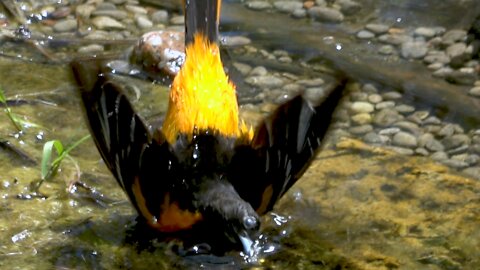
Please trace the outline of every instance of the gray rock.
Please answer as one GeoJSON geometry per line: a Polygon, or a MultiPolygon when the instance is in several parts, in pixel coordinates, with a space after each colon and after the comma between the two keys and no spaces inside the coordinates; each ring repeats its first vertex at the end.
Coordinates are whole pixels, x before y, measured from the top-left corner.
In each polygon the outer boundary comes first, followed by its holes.
{"type": "Polygon", "coordinates": [[[165,10],[159,10],[152,13],[151,18],[153,23],[158,24],[165,24],[167,23],[169,19],[169,15],[167,11],[165,10]]]}
{"type": "Polygon", "coordinates": [[[427,150],[424,148],[416,148],[415,151],[416,154],[423,156],[428,156],[429,154],[428,150],[427,150]]]}
{"type": "Polygon", "coordinates": [[[387,33],[390,27],[387,25],[383,24],[371,23],[372,24],[367,24],[365,27],[365,29],[378,35],[381,34],[387,33]]]}
{"type": "Polygon", "coordinates": [[[241,74],[245,76],[246,75],[250,73],[252,69],[250,65],[238,62],[234,62],[233,65],[241,74]]]}
{"type": "Polygon", "coordinates": [[[434,63],[430,64],[426,67],[429,69],[435,71],[444,67],[444,64],[440,63],[434,63]]]}
{"type": "Polygon", "coordinates": [[[475,97],[480,97],[480,86],[476,86],[472,88],[468,91],[468,94],[475,97]]]}
{"type": "Polygon", "coordinates": [[[414,35],[419,36],[421,36],[427,38],[431,38],[435,36],[437,32],[434,28],[426,27],[419,27],[415,29],[414,34],[414,35]]]}
{"type": "Polygon", "coordinates": [[[268,72],[266,68],[262,66],[256,66],[258,67],[254,67],[251,71],[249,75],[252,76],[264,76],[268,74],[268,72]]]}
{"type": "Polygon", "coordinates": [[[448,159],[448,156],[445,152],[439,151],[434,153],[430,156],[433,160],[440,161],[448,159]]]}
{"type": "Polygon", "coordinates": [[[344,19],[344,15],[339,11],[328,7],[314,6],[315,7],[311,7],[308,11],[308,14],[313,18],[323,22],[339,23],[343,21],[344,19]]]}
{"type": "Polygon", "coordinates": [[[367,30],[361,30],[356,34],[357,38],[362,39],[370,39],[375,37],[375,34],[367,30]]]}
{"type": "Polygon", "coordinates": [[[383,55],[391,55],[395,53],[396,53],[396,49],[391,45],[385,45],[381,46],[378,50],[379,53],[383,55]]]}
{"type": "Polygon", "coordinates": [[[363,102],[368,100],[368,97],[367,93],[361,92],[352,92],[350,95],[350,99],[353,101],[361,101],[363,102]]]}
{"type": "Polygon", "coordinates": [[[327,5],[326,0],[315,0],[315,5],[320,6],[325,6],[327,5]]]}
{"type": "Polygon", "coordinates": [[[307,16],[307,11],[303,8],[299,8],[301,9],[297,9],[292,12],[292,17],[295,18],[299,18],[297,19],[304,18],[307,16]]]}
{"type": "Polygon", "coordinates": [[[64,19],[57,21],[53,26],[53,30],[56,32],[71,32],[76,30],[77,28],[77,20],[75,19],[64,19]]]}
{"type": "Polygon", "coordinates": [[[410,113],[415,111],[415,108],[412,106],[404,104],[400,104],[396,106],[395,105],[395,110],[396,110],[401,113],[405,114],[410,113]]]}
{"type": "Polygon", "coordinates": [[[285,13],[291,13],[295,10],[300,9],[303,7],[303,3],[302,2],[294,1],[277,1],[273,3],[273,6],[279,11],[285,13]]]}
{"type": "Polygon", "coordinates": [[[480,165],[479,160],[480,162],[480,156],[476,154],[469,154],[465,159],[464,161],[468,163],[469,165],[470,166],[478,164],[480,165]]]}
{"type": "Polygon", "coordinates": [[[442,44],[447,46],[455,43],[460,41],[464,41],[465,40],[467,36],[467,32],[465,30],[457,29],[446,31],[442,37],[442,44]]]}
{"type": "Polygon", "coordinates": [[[310,79],[298,80],[296,83],[306,86],[311,87],[316,86],[320,86],[324,84],[324,80],[321,78],[313,78],[315,79],[310,79]]]}
{"type": "Polygon", "coordinates": [[[263,1],[253,1],[251,2],[247,2],[246,4],[247,8],[254,10],[259,10],[257,11],[264,10],[272,8],[272,6],[269,2],[263,1]]]}
{"type": "Polygon", "coordinates": [[[355,124],[360,125],[370,124],[372,122],[372,118],[370,114],[368,113],[360,113],[353,115],[351,119],[355,124]]]}
{"type": "Polygon", "coordinates": [[[104,16],[100,16],[96,17],[91,20],[93,25],[98,29],[105,30],[120,30],[125,29],[124,25],[118,21],[112,18],[104,16]]]}
{"type": "Polygon", "coordinates": [[[400,129],[416,135],[420,134],[421,132],[421,130],[418,125],[412,122],[406,121],[399,121],[394,124],[394,126],[400,128],[400,129]]]}
{"type": "Polygon", "coordinates": [[[313,102],[317,101],[321,98],[325,96],[325,92],[324,88],[320,87],[308,87],[310,88],[306,88],[303,94],[303,95],[306,99],[311,101],[313,102]]]}
{"type": "Polygon", "coordinates": [[[402,155],[413,155],[414,153],[415,152],[411,149],[401,147],[391,146],[387,146],[386,148],[395,152],[402,155]]]}
{"type": "Polygon", "coordinates": [[[361,88],[362,91],[368,94],[377,94],[378,92],[378,90],[374,84],[370,83],[365,83],[361,88]]]}
{"type": "Polygon", "coordinates": [[[465,43],[461,42],[462,43],[455,43],[451,45],[449,45],[446,49],[446,55],[451,58],[462,56],[465,54],[467,46],[465,43]]]}
{"type": "Polygon", "coordinates": [[[395,102],[393,101],[383,101],[381,102],[376,104],[375,107],[378,111],[379,110],[390,108],[393,108],[395,106],[395,102]]]}
{"type": "Polygon", "coordinates": [[[442,163],[445,165],[458,169],[462,169],[468,167],[468,164],[466,162],[452,159],[444,159],[446,160],[441,160],[441,164],[442,163]]]}
{"type": "Polygon", "coordinates": [[[136,25],[141,29],[147,29],[153,27],[153,22],[148,19],[147,17],[143,16],[137,16],[135,19],[136,25]]]}
{"type": "Polygon", "coordinates": [[[370,132],[373,131],[373,127],[372,126],[367,124],[368,125],[362,125],[349,128],[349,132],[352,134],[357,135],[362,135],[370,132]]]}
{"type": "Polygon", "coordinates": [[[298,92],[305,88],[304,87],[296,83],[290,83],[285,85],[281,88],[284,90],[290,92],[298,92]]]}
{"type": "Polygon", "coordinates": [[[450,75],[453,71],[453,69],[449,67],[445,67],[441,68],[432,73],[433,76],[439,78],[444,78],[450,75]]]}
{"type": "Polygon", "coordinates": [[[394,110],[388,109],[382,109],[374,115],[373,123],[376,125],[383,127],[387,126],[391,126],[393,123],[397,122],[403,118],[399,113],[394,110]]]}
{"type": "Polygon", "coordinates": [[[459,70],[455,70],[445,76],[445,78],[448,82],[461,85],[469,85],[469,86],[473,85],[478,78],[476,72],[463,72],[459,70]]]}
{"type": "Polygon", "coordinates": [[[425,143],[425,148],[431,151],[442,151],[442,153],[445,149],[445,148],[441,142],[433,138],[431,140],[427,140],[425,143]]]}
{"type": "Polygon", "coordinates": [[[346,15],[350,15],[354,14],[360,10],[361,9],[361,5],[358,3],[352,0],[336,0],[335,3],[336,4],[340,6],[340,9],[342,13],[346,15]]]}
{"type": "Polygon", "coordinates": [[[462,145],[469,145],[471,141],[471,140],[467,135],[463,134],[456,134],[452,136],[444,138],[442,141],[443,144],[447,150],[450,149],[458,147],[462,145]]]}
{"type": "Polygon", "coordinates": [[[92,16],[104,16],[113,18],[119,20],[123,20],[127,18],[128,16],[127,12],[120,10],[114,9],[116,10],[97,10],[92,13],[92,16]]]}
{"type": "Polygon", "coordinates": [[[78,52],[84,54],[88,54],[102,52],[104,51],[104,46],[97,44],[92,44],[78,48],[78,52]]]}
{"type": "Polygon", "coordinates": [[[382,135],[386,135],[388,136],[393,135],[401,131],[400,128],[394,127],[389,127],[391,128],[386,128],[379,131],[379,134],[382,135]]]}
{"type": "Polygon", "coordinates": [[[462,172],[469,176],[480,180],[480,166],[475,166],[477,167],[472,167],[464,169],[462,172]]]}
{"type": "Polygon", "coordinates": [[[438,135],[442,137],[448,137],[452,136],[455,132],[455,128],[453,124],[446,124],[441,128],[437,134],[438,135]]]}
{"type": "Polygon", "coordinates": [[[78,5],[75,10],[75,13],[78,18],[81,18],[88,19],[95,10],[96,9],[95,6],[88,4],[80,4],[82,5],[78,5]]]}
{"type": "Polygon", "coordinates": [[[98,11],[107,10],[116,10],[117,8],[115,4],[114,3],[104,2],[100,2],[96,7],[96,8],[98,11]]]}
{"type": "Polygon", "coordinates": [[[385,142],[384,136],[381,136],[377,134],[374,132],[369,132],[363,136],[363,141],[367,143],[374,144],[384,144],[385,142]]]}
{"type": "Polygon", "coordinates": [[[427,117],[423,122],[424,125],[438,125],[442,123],[441,120],[434,116],[429,116],[431,117],[427,117]]]}
{"type": "Polygon", "coordinates": [[[411,134],[406,132],[401,131],[397,133],[393,136],[392,144],[393,143],[394,145],[411,148],[416,148],[417,146],[417,140],[415,136],[411,134]]]}
{"type": "Polygon", "coordinates": [[[390,91],[390,92],[383,93],[382,96],[385,100],[396,100],[402,98],[402,95],[398,92],[394,91],[390,91]]]}
{"type": "Polygon", "coordinates": [[[373,104],[375,104],[379,103],[383,101],[383,97],[382,99],[381,95],[377,94],[372,94],[368,96],[368,101],[373,104]]]}
{"type": "Polygon", "coordinates": [[[174,25],[183,25],[185,21],[184,19],[185,19],[183,15],[181,16],[174,16],[170,18],[170,23],[174,25]]]}
{"type": "Polygon", "coordinates": [[[251,44],[251,39],[247,38],[249,37],[241,36],[224,36],[222,40],[222,45],[227,46],[233,47],[238,46],[244,46],[250,44],[251,44]]]}
{"type": "Polygon", "coordinates": [[[358,101],[352,103],[350,108],[353,113],[369,113],[374,111],[374,106],[371,104],[367,102],[358,101]]]}
{"type": "Polygon", "coordinates": [[[427,42],[414,40],[415,41],[407,41],[401,44],[401,55],[403,58],[410,59],[420,59],[424,57],[427,53],[428,52],[428,48],[426,43],[427,42]]]}
{"type": "Polygon", "coordinates": [[[272,89],[273,88],[278,88],[284,84],[284,82],[281,78],[271,75],[267,75],[263,76],[255,76],[247,77],[245,80],[246,83],[250,85],[259,87],[272,89]]]}
{"type": "Polygon", "coordinates": [[[464,153],[468,151],[469,150],[469,146],[467,145],[461,145],[457,147],[449,150],[448,149],[447,154],[452,155],[456,155],[464,153]]]}
{"type": "Polygon", "coordinates": [[[429,53],[424,57],[423,61],[428,64],[437,63],[447,64],[450,62],[450,58],[446,53],[442,51],[443,52],[433,53],[434,54],[429,53]]]}
{"type": "Polygon", "coordinates": [[[406,35],[400,34],[383,34],[378,37],[378,39],[380,42],[392,45],[399,45],[408,41],[411,41],[412,39],[411,37],[406,35]]]}
{"type": "Polygon", "coordinates": [[[148,11],[143,7],[136,5],[130,5],[128,4],[124,6],[125,9],[130,12],[136,14],[143,15],[147,15],[148,11]]]}

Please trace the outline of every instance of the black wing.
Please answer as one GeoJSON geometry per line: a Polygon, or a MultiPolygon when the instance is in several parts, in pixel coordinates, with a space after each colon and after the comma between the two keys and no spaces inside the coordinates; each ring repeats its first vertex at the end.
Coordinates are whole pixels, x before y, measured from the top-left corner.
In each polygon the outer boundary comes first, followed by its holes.
{"type": "Polygon", "coordinates": [[[334,110],[337,106],[342,95],[344,84],[340,83],[326,91],[326,95],[321,98],[314,100],[303,95],[299,95],[277,108],[271,116],[263,121],[256,130],[255,135],[251,144],[238,146],[232,159],[231,168],[232,182],[242,198],[251,203],[258,213],[262,214],[272,209],[277,200],[301,177],[315,156],[320,147],[331,121],[334,110]]]}
{"type": "Polygon", "coordinates": [[[185,41],[186,45],[192,43],[194,39],[194,35],[198,33],[206,36],[211,43],[217,43],[219,34],[218,31],[220,13],[221,5],[221,0],[184,0],[185,4],[185,41]]]}
{"type": "Polygon", "coordinates": [[[176,162],[168,144],[160,132],[154,138],[142,120],[136,113],[121,88],[109,79],[109,71],[101,58],[76,59],[72,64],[73,72],[80,87],[81,96],[86,113],[89,128],[98,149],[107,166],[139,212],[148,219],[154,218],[159,214],[160,206],[169,190],[172,170],[176,162]]]}

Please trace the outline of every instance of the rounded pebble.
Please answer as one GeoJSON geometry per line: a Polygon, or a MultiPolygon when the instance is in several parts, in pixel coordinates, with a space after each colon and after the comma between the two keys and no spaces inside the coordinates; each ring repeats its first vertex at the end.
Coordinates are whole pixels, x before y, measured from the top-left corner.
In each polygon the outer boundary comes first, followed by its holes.
{"type": "Polygon", "coordinates": [[[314,6],[308,10],[308,13],[312,18],[317,19],[320,21],[326,22],[339,23],[343,21],[344,20],[344,16],[340,11],[327,7],[318,6],[314,6]]]}
{"type": "Polygon", "coordinates": [[[417,140],[415,136],[409,133],[408,133],[401,131],[400,131],[393,136],[392,142],[394,145],[406,147],[413,148],[417,147],[417,140]]]}

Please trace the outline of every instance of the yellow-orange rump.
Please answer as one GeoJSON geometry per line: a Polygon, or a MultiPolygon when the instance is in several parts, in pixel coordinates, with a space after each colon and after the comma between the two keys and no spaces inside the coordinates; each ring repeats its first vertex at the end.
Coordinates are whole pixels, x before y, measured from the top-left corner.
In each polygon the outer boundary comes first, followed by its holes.
{"type": "Polygon", "coordinates": [[[221,61],[219,47],[215,44],[209,42],[203,34],[195,34],[194,42],[186,47],[186,60],[180,71],[174,79],[170,91],[169,104],[162,130],[169,143],[174,143],[180,133],[190,136],[197,130],[211,130],[227,137],[239,137],[244,136],[250,139],[253,135],[253,131],[247,128],[244,122],[240,123],[238,115],[238,107],[235,88],[226,75],[221,61]]]}

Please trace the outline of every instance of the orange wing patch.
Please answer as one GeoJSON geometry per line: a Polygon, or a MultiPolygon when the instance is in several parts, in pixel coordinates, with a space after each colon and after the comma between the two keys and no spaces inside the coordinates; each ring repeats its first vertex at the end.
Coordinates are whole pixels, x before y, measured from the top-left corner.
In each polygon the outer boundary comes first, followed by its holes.
{"type": "Polygon", "coordinates": [[[158,219],[147,208],[145,199],[141,192],[138,177],[134,181],[132,188],[136,202],[136,204],[141,214],[146,220],[151,227],[163,232],[167,233],[190,229],[193,225],[202,220],[202,215],[198,212],[193,212],[181,209],[176,202],[170,202],[170,197],[168,193],[164,195],[164,202],[159,209],[160,213],[160,218],[158,219]]]}
{"type": "Polygon", "coordinates": [[[218,132],[222,135],[230,137],[237,137],[244,135],[251,138],[253,134],[252,130],[247,128],[243,122],[240,126],[238,115],[238,105],[235,91],[235,87],[229,80],[223,68],[221,60],[218,46],[209,42],[203,35],[197,34],[194,38],[194,42],[186,48],[186,60],[180,71],[173,81],[170,93],[169,105],[164,124],[162,129],[169,143],[174,143],[179,133],[191,135],[195,129],[203,130],[210,129],[218,132]]]}

